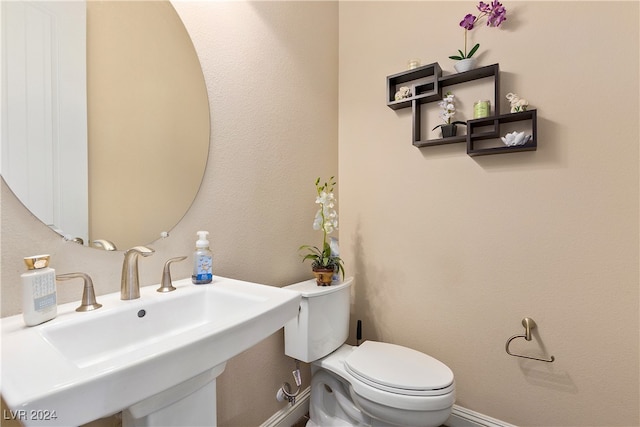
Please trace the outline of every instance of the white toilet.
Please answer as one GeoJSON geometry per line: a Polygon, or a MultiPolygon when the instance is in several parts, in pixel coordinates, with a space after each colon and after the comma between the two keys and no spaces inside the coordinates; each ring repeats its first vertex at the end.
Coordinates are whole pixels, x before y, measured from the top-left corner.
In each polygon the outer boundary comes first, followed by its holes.
{"type": "Polygon", "coordinates": [[[371,341],[367,341],[356,347],[345,344],[348,334],[350,303],[350,288],[354,278],[349,278],[341,283],[325,287],[317,286],[314,279],[285,287],[301,293],[302,299],[298,317],[285,324],[285,354],[303,362],[312,362],[310,419],[306,426],[441,426],[450,416],[455,399],[454,375],[446,365],[430,356],[402,346],[371,341]]]}

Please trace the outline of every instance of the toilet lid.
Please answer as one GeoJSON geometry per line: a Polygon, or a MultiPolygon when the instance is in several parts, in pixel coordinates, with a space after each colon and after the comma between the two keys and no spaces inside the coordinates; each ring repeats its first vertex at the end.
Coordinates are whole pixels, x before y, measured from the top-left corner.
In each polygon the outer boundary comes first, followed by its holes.
{"type": "Polygon", "coordinates": [[[434,358],[418,351],[397,345],[372,341],[366,341],[354,350],[345,360],[345,367],[349,373],[366,383],[375,387],[394,392],[414,395],[437,394],[438,390],[448,392],[454,381],[453,373],[446,365],[434,358]]]}

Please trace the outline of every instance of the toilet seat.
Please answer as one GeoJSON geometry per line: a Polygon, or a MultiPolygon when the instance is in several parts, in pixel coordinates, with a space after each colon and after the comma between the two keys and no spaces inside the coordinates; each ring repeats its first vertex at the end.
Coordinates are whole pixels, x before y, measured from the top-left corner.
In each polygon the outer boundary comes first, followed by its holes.
{"type": "MultiPolygon", "coordinates": [[[[358,358],[369,359],[369,353],[367,348],[383,348],[392,344],[367,341],[358,347],[354,347],[346,344],[327,356],[312,363],[312,373],[316,369],[325,369],[343,380],[357,406],[364,410],[371,415],[375,417],[373,408],[377,405],[383,408],[383,412],[390,413],[397,411],[431,411],[450,410],[455,401],[455,385],[451,372],[451,384],[441,389],[425,390],[409,390],[405,387],[392,387],[382,385],[378,382],[371,381],[364,376],[353,372],[353,368],[348,368],[346,362],[352,354],[359,351],[360,355],[350,359],[350,364],[359,367],[358,358]]],[[[383,358],[384,365],[376,371],[383,372],[391,367],[389,365],[399,365],[400,361],[383,358]]],[[[406,363],[406,359],[400,355],[402,363],[406,363]]],[[[384,375],[369,375],[369,377],[378,377],[384,375]]],[[[375,360],[380,360],[380,357],[371,356],[375,360]]],[[[428,369],[421,365],[423,371],[428,369]]],[[[394,383],[388,379],[386,383],[394,383]]],[[[375,355],[375,350],[370,354],[375,355]]]]}
{"type": "Polygon", "coordinates": [[[454,378],[453,373],[445,364],[430,356],[415,350],[401,346],[392,344],[372,341],[366,341],[351,352],[344,362],[345,370],[355,378],[372,387],[392,393],[411,396],[437,396],[450,393],[454,388],[454,378]]]}

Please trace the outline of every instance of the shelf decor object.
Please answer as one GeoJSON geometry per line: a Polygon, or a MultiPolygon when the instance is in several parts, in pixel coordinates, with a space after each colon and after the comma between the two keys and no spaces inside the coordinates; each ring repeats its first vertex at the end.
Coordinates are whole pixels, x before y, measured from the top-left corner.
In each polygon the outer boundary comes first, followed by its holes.
{"type": "Polygon", "coordinates": [[[441,109],[439,116],[445,122],[434,127],[432,131],[440,127],[442,137],[452,137],[457,135],[457,125],[466,125],[466,123],[461,121],[452,121],[452,118],[456,115],[455,99],[455,95],[448,91],[446,94],[438,104],[441,109]]]}
{"type": "Polygon", "coordinates": [[[524,111],[528,110],[529,104],[526,99],[520,97],[516,94],[512,93],[507,93],[506,98],[510,104],[510,112],[512,113],[524,111]]]}
{"type": "Polygon", "coordinates": [[[477,9],[480,13],[476,16],[470,13],[466,15],[458,25],[464,29],[464,52],[459,49],[456,55],[449,56],[449,58],[458,61],[453,67],[459,72],[463,72],[475,68],[476,58],[472,58],[481,45],[477,43],[467,52],[467,32],[474,29],[482,18],[486,18],[488,27],[499,27],[506,19],[506,10],[502,4],[496,0],[489,3],[479,2],[477,9]]]}
{"type": "Polygon", "coordinates": [[[471,70],[475,68],[476,67],[477,59],[475,58],[466,58],[459,60],[454,64],[454,68],[455,68],[457,72],[463,72],[471,70]]]}
{"type": "Polygon", "coordinates": [[[439,101],[442,97],[438,85],[438,80],[442,75],[442,71],[438,63],[433,63],[395,74],[387,77],[387,105],[394,110],[410,107],[413,101],[428,102],[439,101]],[[410,87],[411,92],[411,96],[400,100],[395,101],[395,95],[402,87],[410,87]],[[409,86],[405,83],[413,83],[409,86]]]}
{"type": "Polygon", "coordinates": [[[467,142],[467,155],[473,156],[523,151],[535,151],[537,147],[537,121],[536,110],[532,110],[500,115],[500,93],[499,64],[494,64],[463,72],[443,76],[441,68],[437,62],[395,74],[387,77],[387,106],[394,110],[412,107],[412,144],[419,148],[440,145],[467,142]],[[493,100],[488,101],[494,105],[493,116],[466,121],[467,129],[466,135],[459,135],[440,138],[423,140],[421,134],[421,105],[443,100],[443,88],[490,77],[493,84],[493,100]],[[529,122],[531,138],[523,145],[505,146],[501,140],[501,125],[517,122],[529,122]],[[409,87],[411,93],[407,98],[395,101],[395,93],[402,87],[409,87]],[[487,143],[489,139],[498,141],[498,145],[487,143]]]}
{"type": "Polygon", "coordinates": [[[525,151],[535,151],[537,148],[537,110],[534,109],[521,112],[512,113],[467,121],[467,155],[474,156],[525,151]],[[500,131],[501,125],[509,123],[520,122],[530,122],[531,136],[525,144],[506,146],[499,138],[503,136],[500,131]],[[500,145],[492,145],[488,147],[481,147],[481,141],[498,139],[500,145]]]}

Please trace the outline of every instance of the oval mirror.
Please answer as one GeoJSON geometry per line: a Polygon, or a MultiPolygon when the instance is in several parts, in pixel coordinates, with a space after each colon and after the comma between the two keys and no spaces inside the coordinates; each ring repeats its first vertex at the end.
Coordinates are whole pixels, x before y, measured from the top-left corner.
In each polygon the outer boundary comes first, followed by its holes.
{"type": "Polygon", "coordinates": [[[81,238],[87,246],[103,247],[96,242],[111,242],[118,250],[153,241],[176,225],[189,208],[201,184],[208,156],[210,124],[207,91],[199,61],[188,33],[170,2],[111,1],[95,2],[17,1],[2,3],[3,71],[7,71],[3,83],[2,175],[9,186],[26,207],[45,223],[65,236],[81,238]]]}

